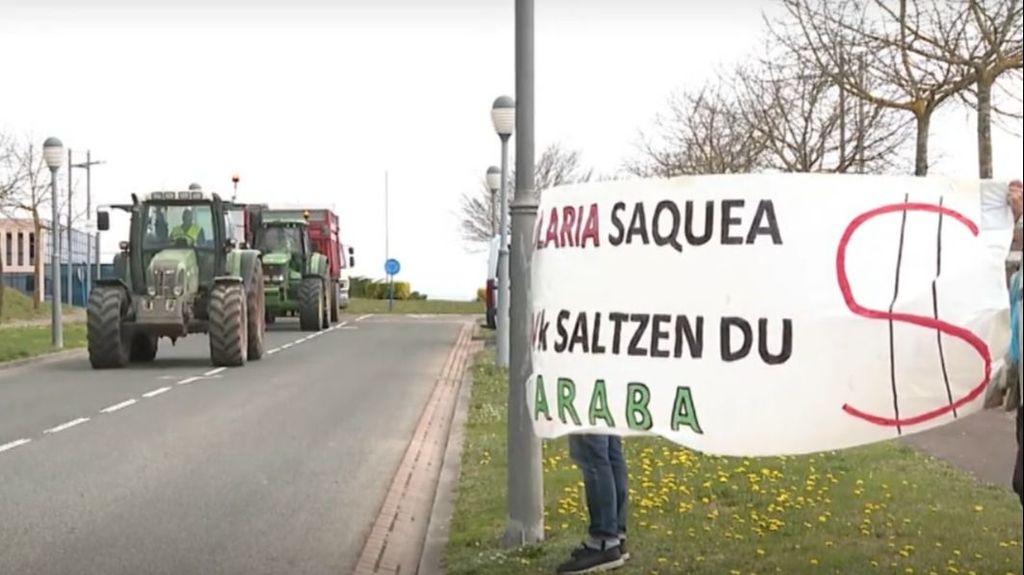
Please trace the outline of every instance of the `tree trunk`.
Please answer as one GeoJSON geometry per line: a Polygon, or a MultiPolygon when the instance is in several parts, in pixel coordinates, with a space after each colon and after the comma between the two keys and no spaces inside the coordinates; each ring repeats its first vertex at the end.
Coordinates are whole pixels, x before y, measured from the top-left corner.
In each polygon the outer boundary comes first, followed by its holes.
{"type": "Polygon", "coordinates": [[[924,112],[915,114],[917,130],[916,139],[915,168],[915,176],[923,177],[927,175],[928,171],[928,149],[931,115],[931,111],[924,112]]]}
{"type": "MultiPolygon", "coordinates": [[[[43,259],[40,248],[43,243],[43,226],[40,219],[37,207],[32,213],[33,219],[33,227],[35,235],[36,247],[34,269],[33,308],[38,311],[42,299],[45,280],[42,273],[42,263],[43,259]],[[43,278],[41,282],[39,278],[43,278]]],[[[56,245],[55,238],[53,242],[54,250],[56,245]]]]}
{"type": "Polygon", "coordinates": [[[979,175],[980,179],[991,179],[993,175],[992,141],[991,128],[992,96],[993,80],[985,75],[980,75],[977,84],[977,127],[978,149],[979,175]]]}

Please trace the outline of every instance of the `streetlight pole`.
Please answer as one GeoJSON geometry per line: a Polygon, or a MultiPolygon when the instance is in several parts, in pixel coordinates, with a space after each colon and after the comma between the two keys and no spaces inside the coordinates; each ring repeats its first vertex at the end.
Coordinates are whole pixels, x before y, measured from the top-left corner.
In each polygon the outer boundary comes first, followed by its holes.
{"type": "MultiPolygon", "coordinates": [[[[87,225],[86,266],[86,300],[91,291],[92,275],[92,261],[93,253],[92,241],[93,237],[91,199],[91,166],[100,165],[106,161],[91,161],[91,150],[87,150],[85,163],[72,164],[72,154],[69,148],[68,155],[69,167],[86,169],[86,215],[87,225]]],[[[69,255],[69,299],[71,299],[71,275],[70,270],[73,251],[71,247],[72,236],[71,229],[71,170],[69,169],[69,226],[68,235],[69,241],[68,245],[69,255]]],[[[97,238],[97,248],[99,243],[97,238]]],[[[99,263],[97,256],[97,264],[99,263]]]]}
{"type": "Polygon", "coordinates": [[[492,239],[497,233],[496,208],[495,200],[501,184],[502,173],[500,168],[494,166],[490,166],[487,171],[486,176],[486,181],[490,194],[490,213],[491,233],[492,239]]]}
{"type": "Polygon", "coordinates": [[[509,288],[509,263],[507,195],[508,167],[508,141],[515,128],[516,109],[514,100],[506,95],[495,99],[491,113],[494,127],[501,141],[501,157],[499,211],[498,287],[497,304],[497,366],[506,370],[509,366],[510,315],[509,288]]]}
{"type": "Polygon", "coordinates": [[[533,232],[540,199],[535,189],[534,138],[534,0],[515,0],[517,133],[516,168],[516,192],[511,208],[512,230],[512,253],[511,266],[513,291],[511,306],[511,363],[508,394],[508,520],[504,541],[507,547],[542,542],[544,535],[543,498],[543,482],[540,441],[534,432],[527,405],[526,384],[532,370],[530,350],[530,328],[532,308],[530,261],[533,249],[533,232]]]}
{"type": "Polygon", "coordinates": [[[237,200],[237,195],[238,185],[241,177],[237,174],[232,175],[233,189],[232,203],[235,203],[237,200]]]}
{"type": "Polygon", "coordinates": [[[44,159],[51,172],[51,205],[52,211],[51,230],[51,332],[53,349],[63,349],[60,262],[60,246],[59,213],[57,183],[57,174],[63,162],[64,148],[62,143],[58,138],[50,137],[44,142],[43,151],[44,159]]]}

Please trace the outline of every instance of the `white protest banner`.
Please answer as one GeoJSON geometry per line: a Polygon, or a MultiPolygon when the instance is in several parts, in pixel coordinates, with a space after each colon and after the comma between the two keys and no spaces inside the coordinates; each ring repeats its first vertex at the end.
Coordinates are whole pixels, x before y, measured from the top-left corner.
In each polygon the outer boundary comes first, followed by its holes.
{"type": "Polygon", "coordinates": [[[533,258],[532,373],[526,388],[537,435],[550,439],[570,433],[656,434],[698,451],[721,455],[756,456],[797,454],[846,448],[920,432],[979,411],[992,376],[1002,367],[1009,340],[1009,306],[1004,267],[1012,232],[1003,183],[908,177],[774,174],[625,181],[557,188],[545,192],[538,217],[533,258]]]}

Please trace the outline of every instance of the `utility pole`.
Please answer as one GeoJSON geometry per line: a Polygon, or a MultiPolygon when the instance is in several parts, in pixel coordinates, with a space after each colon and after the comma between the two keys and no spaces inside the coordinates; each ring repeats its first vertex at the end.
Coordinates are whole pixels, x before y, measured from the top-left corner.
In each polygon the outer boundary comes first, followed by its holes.
{"type": "MultiPolygon", "coordinates": [[[[71,152],[69,149],[69,166],[72,168],[82,168],[86,170],[86,219],[91,225],[92,219],[91,182],[91,167],[94,165],[100,165],[106,163],[105,161],[91,161],[91,150],[87,150],[86,155],[86,162],[77,164],[71,164],[71,152]]],[[[92,244],[93,236],[93,230],[90,226],[87,230],[86,263],[86,301],[91,293],[93,248],[92,244]]],[[[99,275],[99,239],[97,235],[96,241],[95,258],[97,268],[97,278],[99,275]]],[[[69,222],[70,220],[70,184],[69,186],[69,222]]],[[[71,236],[69,224],[69,246],[71,236]]],[[[70,168],[69,170],[69,183],[70,181],[70,168]]],[[[69,269],[70,267],[70,255],[69,257],[69,269]]]]}
{"type": "Polygon", "coordinates": [[[532,303],[530,261],[533,248],[532,236],[540,199],[535,189],[534,142],[534,0],[515,0],[516,106],[516,189],[511,211],[512,228],[511,271],[510,365],[508,395],[508,463],[507,526],[504,538],[505,545],[511,547],[543,541],[544,535],[543,498],[543,482],[540,441],[534,432],[527,405],[526,382],[532,370],[530,351],[530,328],[532,303]]]}
{"type": "MultiPolygon", "coordinates": [[[[389,236],[389,173],[385,170],[385,188],[384,192],[385,216],[385,261],[390,263],[389,236]]],[[[394,295],[394,291],[393,274],[388,273],[388,288],[389,292],[388,309],[389,313],[393,311],[394,295]]]]}

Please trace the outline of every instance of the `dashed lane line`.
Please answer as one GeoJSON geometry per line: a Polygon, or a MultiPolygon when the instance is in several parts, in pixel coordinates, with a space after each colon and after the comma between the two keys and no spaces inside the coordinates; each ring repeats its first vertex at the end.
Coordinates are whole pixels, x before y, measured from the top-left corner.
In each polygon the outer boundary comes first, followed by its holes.
{"type": "Polygon", "coordinates": [[[54,427],[44,431],[44,434],[53,434],[58,433],[76,426],[90,421],[90,418],[78,418],[76,419],[54,427]]]}
{"type": "Polygon", "coordinates": [[[150,398],[155,397],[168,391],[172,389],[172,388],[168,386],[153,390],[142,395],[142,397],[146,398],[150,398]]]}
{"type": "Polygon", "coordinates": [[[137,403],[137,399],[132,399],[110,406],[101,410],[100,412],[105,414],[112,413],[117,411],[128,407],[137,403]]]}
{"type": "Polygon", "coordinates": [[[0,453],[2,453],[16,448],[22,446],[31,442],[31,439],[20,439],[1,445],[0,446],[0,453]]]}
{"type": "Polygon", "coordinates": [[[372,314],[368,314],[357,317],[355,321],[359,322],[368,319],[374,315],[372,314]]]}
{"type": "MultiPolygon", "coordinates": [[[[350,322],[346,321],[333,326],[323,331],[311,334],[295,341],[267,351],[266,355],[272,355],[291,348],[333,331],[343,329],[355,329],[354,326],[349,326],[350,322]]],[[[44,435],[50,435],[58,433],[91,421],[88,417],[82,417],[45,430],[44,435]]],[[[186,385],[207,378],[211,378],[224,372],[228,368],[221,367],[208,371],[201,376],[188,377],[177,382],[177,385],[186,385]]],[[[100,410],[101,414],[110,414],[136,404],[138,399],[131,399],[112,405],[100,410]]],[[[0,445],[0,454],[31,443],[32,439],[23,438],[0,445]]],[[[150,391],[142,395],[143,398],[152,398],[170,391],[173,387],[165,386],[150,391]]],[[[373,316],[373,314],[367,314],[357,318],[354,322],[360,322],[373,316]]],[[[161,379],[169,379],[173,376],[162,376],[161,379]]]]}

